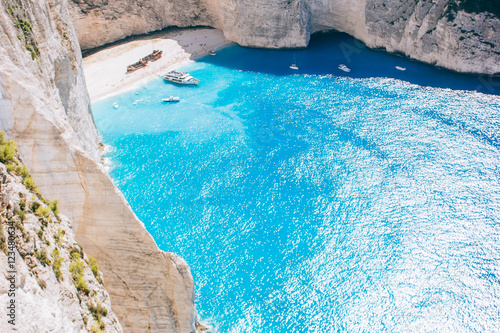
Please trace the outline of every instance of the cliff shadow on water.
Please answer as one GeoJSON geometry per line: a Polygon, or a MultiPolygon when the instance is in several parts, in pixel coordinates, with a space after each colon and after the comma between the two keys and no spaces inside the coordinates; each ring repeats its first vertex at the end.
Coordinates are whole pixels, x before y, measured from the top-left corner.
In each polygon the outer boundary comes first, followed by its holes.
{"type": "Polygon", "coordinates": [[[362,42],[344,33],[334,32],[318,33],[312,36],[309,46],[303,49],[272,50],[268,49],[258,49],[235,46],[218,52],[216,57],[204,57],[198,61],[239,70],[259,72],[279,76],[289,75],[295,73],[302,75],[333,75],[339,77],[349,77],[358,79],[375,78],[390,78],[405,81],[415,85],[461,90],[476,91],[487,94],[500,95],[500,77],[496,76],[457,73],[452,71],[413,60],[403,56],[369,48],[362,42]],[[338,68],[341,63],[346,66],[352,71],[348,72],[343,71],[338,68]],[[295,62],[300,69],[294,71],[288,67],[295,62]]]}

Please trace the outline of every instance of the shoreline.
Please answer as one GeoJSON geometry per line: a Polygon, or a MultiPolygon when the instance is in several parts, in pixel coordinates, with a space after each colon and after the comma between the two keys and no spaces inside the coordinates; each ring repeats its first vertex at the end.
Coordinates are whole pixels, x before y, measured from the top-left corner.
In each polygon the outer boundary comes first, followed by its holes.
{"type": "Polygon", "coordinates": [[[220,30],[208,28],[189,28],[157,32],[150,35],[101,49],[83,58],[83,70],[91,102],[93,102],[137,88],[143,85],[167,71],[187,64],[209,54],[212,49],[216,51],[234,44],[224,38],[223,34],[220,30]],[[163,51],[162,57],[158,61],[148,63],[147,67],[126,75],[126,68],[151,53],[154,49],[163,51]]]}

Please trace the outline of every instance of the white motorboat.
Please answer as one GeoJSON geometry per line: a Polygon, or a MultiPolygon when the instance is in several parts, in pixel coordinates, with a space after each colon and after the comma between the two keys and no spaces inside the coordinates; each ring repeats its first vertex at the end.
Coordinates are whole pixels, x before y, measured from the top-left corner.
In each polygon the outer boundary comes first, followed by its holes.
{"type": "Polygon", "coordinates": [[[347,65],[341,64],[337,67],[341,70],[345,72],[351,72],[351,69],[346,66],[347,65]]]}
{"type": "Polygon", "coordinates": [[[397,66],[395,66],[395,68],[401,71],[405,71],[407,69],[405,67],[397,66]]]}
{"type": "Polygon", "coordinates": [[[197,85],[200,81],[194,78],[189,74],[184,72],[175,71],[171,71],[167,73],[163,76],[164,80],[180,84],[189,85],[197,85]]]}
{"type": "Polygon", "coordinates": [[[209,55],[214,56],[216,55],[216,52],[212,50],[212,51],[209,52],[209,55]]]}
{"type": "Polygon", "coordinates": [[[118,109],[119,107],[120,106],[116,103],[113,103],[113,108],[118,109]]]}
{"type": "Polygon", "coordinates": [[[179,102],[180,100],[180,98],[175,96],[174,98],[174,96],[170,96],[170,97],[162,99],[162,102],[179,102]]]}

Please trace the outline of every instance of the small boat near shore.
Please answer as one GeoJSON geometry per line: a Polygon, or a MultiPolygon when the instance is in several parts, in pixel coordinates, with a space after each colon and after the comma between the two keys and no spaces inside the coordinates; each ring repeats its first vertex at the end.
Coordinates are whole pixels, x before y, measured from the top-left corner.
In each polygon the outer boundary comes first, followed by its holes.
{"type": "Polygon", "coordinates": [[[213,50],[212,49],[209,53],[209,55],[214,56],[216,55],[216,52],[213,50]]]}
{"type": "Polygon", "coordinates": [[[351,69],[346,66],[347,65],[341,64],[337,67],[341,70],[345,72],[351,72],[351,69]]]}
{"type": "Polygon", "coordinates": [[[187,85],[197,85],[200,81],[194,78],[189,74],[184,72],[175,71],[171,71],[166,74],[163,77],[164,80],[169,81],[175,83],[187,85]]]}
{"type": "Polygon", "coordinates": [[[164,103],[171,102],[179,102],[180,100],[180,98],[175,96],[170,96],[170,97],[162,99],[162,102],[166,102],[164,103]]]}
{"type": "Polygon", "coordinates": [[[120,106],[116,103],[114,103],[112,104],[113,108],[118,109],[119,107],[120,106]]]}
{"type": "Polygon", "coordinates": [[[395,66],[395,68],[401,71],[406,71],[406,68],[404,67],[399,66],[395,66]]]}

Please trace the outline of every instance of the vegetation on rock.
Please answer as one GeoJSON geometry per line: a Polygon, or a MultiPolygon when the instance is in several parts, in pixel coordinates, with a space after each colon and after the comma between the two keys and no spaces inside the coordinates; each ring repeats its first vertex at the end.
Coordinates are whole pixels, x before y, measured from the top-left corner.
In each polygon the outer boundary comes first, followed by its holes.
{"type": "Polygon", "coordinates": [[[55,273],[56,277],[59,281],[62,280],[62,275],[61,268],[63,259],[60,257],[60,253],[59,249],[55,248],[52,253],[53,261],[53,265],[52,265],[54,273],[55,273]]]}
{"type": "Polygon", "coordinates": [[[6,8],[11,17],[15,26],[21,33],[17,36],[21,43],[23,44],[27,51],[29,51],[33,60],[37,59],[40,55],[40,51],[38,47],[38,44],[34,36],[32,23],[28,18],[27,12],[20,2],[19,3],[11,4],[6,8]]]}
{"type": "MultiPolygon", "coordinates": [[[[30,174],[28,168],[22,164],[17,152],[17,145],[12,141],[5,139],[5,132],[0,131],[0,210],[0,250],[6,253],[13,250],[7,247],[7,225],[15,227],[15,248],[42,290],[46,289],[49,283],[70,281],[67,286],[74,288],[71,293],[78,300],[81,310],[82,320],[85,325],[85,331],[103,332],[106,326],[103,318],[108,316],[108,310],[102,305],[108,296],[103,290],[100,274],[97,262],[94,257],[87,257],[80,246],[73,240],[68,239],[67,231],[70,222],[59,215],[58,200],[50,201],[44,198],[30,174]],[[46,276],[53,273],[52,279],[46,276]]],[[[62,297],[69,297],[66,292],[62,297]]],[[[117,319],[109,319],[114,323],[117,319]]]]}

